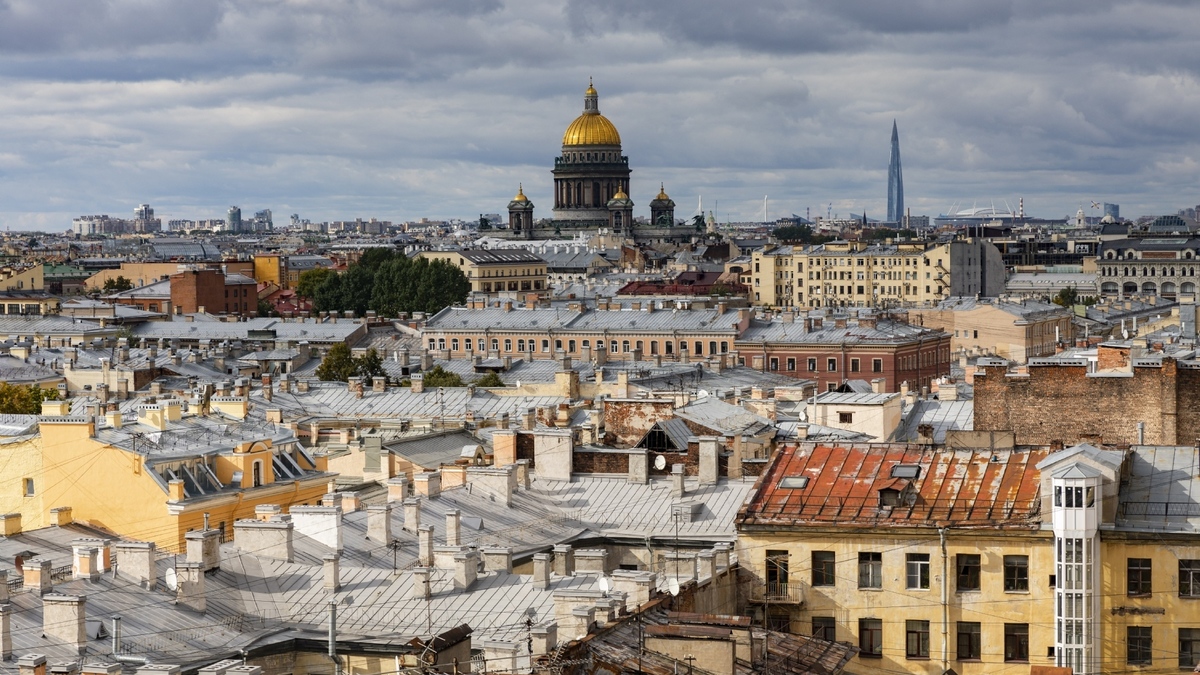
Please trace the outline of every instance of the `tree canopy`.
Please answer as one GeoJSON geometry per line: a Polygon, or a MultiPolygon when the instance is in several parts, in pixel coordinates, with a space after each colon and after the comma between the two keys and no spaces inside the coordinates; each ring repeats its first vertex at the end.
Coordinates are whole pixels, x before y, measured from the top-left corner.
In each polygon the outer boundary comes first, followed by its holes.
{"type": "Polygon", "coordinates": [[[463,387],[465,384],[460,376],[453,372],[445,370],[439,365],[424,374],[423,378],[424,386],[428,388],[435,387],[463,387]]]}
{"type": "Polygon", "coordinates": [[[0,414],[24,414],[29,415],[40,414],[42,402],[48,400],[58,400],[58,394],[57,389],[43,389],[35,385],[24,386],[11,384],[6,382],[0,382],[0,414]]]}
{"type": "Polygon", "coordinates": [[[317,377],[324,381],[347,381],[352,377],[360,376],[365,377],[382,376],[386,375],[382,365],[382,359],[375,349],[369,349],[362,357],[352,357],[350,348],[342,342],[332,346],[316,370],[317,377]]]}
{"type": "Polygon", "coordinates": [[[103,290],[109,293],[125,291],[133,289],[133,282],[122,275],[116,277],[107,279],[103,285],[103,290]]]}
{"type": "Polygon", "coordinates": [[[300,274],[298,280],[296,290],[297,295],[307,298],[313,298],[317,290],[329,277],[337,275],[332,269],[321,267],[316,267],[300,274]]]}
{"type": "Polygon", "coordinates": [[[418,312],[435,313],[450,305],[463,303],[470,290],[470,284],[463,272],[445,260],[432,261],[426,258],[410,258],[393,249],[375,248],[366,250],[359,262],[350,265],[345,273],[327,276],[313,292],[314,310],[319,311],[353,311],[361,317],[370,309],[383,316],[393,317],[402,312],[418,312]]]}
{"type": "Polygon", "coordinates": [[[506,385],[496,372],[492,371],[480,378],[475,383],[477,386],[489,388],[498,387],[505,387],[506,385]]]}

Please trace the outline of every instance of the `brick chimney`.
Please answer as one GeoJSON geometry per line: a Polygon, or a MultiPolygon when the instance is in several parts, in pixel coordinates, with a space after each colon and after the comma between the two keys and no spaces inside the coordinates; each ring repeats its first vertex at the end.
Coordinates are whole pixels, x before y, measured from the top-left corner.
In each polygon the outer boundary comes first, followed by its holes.
{"type": "Polygon", "coordinates": [[[483,547],[481,551],[483,561],[484,571],[511,574],[513,570],[513,553],[511,547],[483,547]]]}
{"type": "Polygon", "coordinates": [[[201,564],[190,562],[183,563],[177,562],[175,566],[177,579],[176,600],[176,605],[200,613],[205,613],[206,605],[205,574],[201,564]]]}
{"type": "Polygon", "coordinates": [[[186,548],[186,557],[188,562],[200,564],[204,572],[220,567],[220,530],[214,529],[206,529],[204,530],[193,530],[185,534],[186,548]]]}
{"type": "Polygon", "coordinates": [[[153,590],[157,582],[157,574],[155,560],[156,545],[152,542],[118,542],[116,547],[120,564],[118,574],[125,579],[131,581],[145,589],[153,590]]]}
{"type": "Polygon", "coordinates": [[[388,479],[386,482],[387,486],[387,501],[391,503],[399,501],[402,502],[408,498],[408,480],[406,476],[397,476],[388,479]]]}
{"type": "Polygon", "coordinates": [[[419,526],[418,539],[418,564],[423,566],[430,567],[433,565],[433,543],[434,529],[432,525],[419,526]]]}
{"type": "Polygon", "coordinates": [[[94,547],[83,544],[72,544],[72,578],[77,579],[84,579],[95,582],[101,574],[98,568],[98,550],[94,547]]]}
{"type": "Polygon", "coordinates": [[[292,562],[294,557],[293,537],[294,525],[290,515],[279,515],[268,521],[248,519],[234,521],[234,545],[243,551],[252,552],[257,556],[292,562]]]}
{"type": "Polygon", "coordinates": [[[379,505],[368,505],[365,509],[367,513],[367,538],[374,543],[386,545],[390,543],[392,539],[391,527],[392,509],[391,503],[379,505]]]}
{"type": "Polygon", "coordinates": [[[51,560],[47,558],[36,558],[24,561],[23,568],[24,576],[23,583],[24,587],[35,593],[44,596],[52,592],[53,586],[51,575],[51,560]]]}
{"type": "Polygon", "coordinates": [[[454,586],[456,590],[461,591],[469,590],[476,580],[479,564],[479,553],[473,550],[465,549],[454,555],[454,586]]]}
{"type": "Polygon", "coordinates": [[[441,475],[439,471],[417,473],[414,475],[414,482],[415,492],[419,495],[431,500],[439,498],[441,491],[441,475]]]}
{"type": "Polygon", "coordinates": [[[430,567],[417,567],[412,570],[413,584],[412,586],[411,597],[417,599],[428,599],[431,597],[430,580],[430,567]]]}
{"type": "Polygon", "coordinates": [[[51,594],[43,597],[43,632],[49,640],[58,642],[80,654],[85,652],[87,644],[86,621],[86,598],[82,596],[51,594]]]}
{"type": "Polygon", "coordinates": [[[28,654],[19,658],[17,662],[18,670],[19,675],[46,675],[47,671],[46,660],[46,656],[39,654],[28,654]]]}

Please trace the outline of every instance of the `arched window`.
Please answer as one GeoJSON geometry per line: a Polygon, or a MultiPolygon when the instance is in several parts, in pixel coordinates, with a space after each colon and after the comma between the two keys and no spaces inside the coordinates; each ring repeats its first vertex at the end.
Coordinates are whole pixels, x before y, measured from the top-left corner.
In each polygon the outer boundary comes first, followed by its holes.
{"type": "Polygon", "coordinates": [[[626,353],[630,351],[630,341],[628,340],[623,340],[622,343],[622,351],[626,353]]]}
{"type": "Polygon", "coordinates": [[[523,339],[518,339],[517,343],[519,352],[525,352],[525,340],[523,339]]]}
{"type": "Polygon", "coordinates": [[[499,339],[495,338],[491,338],[491,351],[499,351],[499,339]]]}
{"type": "Polygon", "coordinates": [[[255,460],[252,464],[252,487],[258,487],[263,484],[263,464],[262,460],[255,460]]]}
{"type": "Polygon", "coordinates": [[[510,353],[511,353],[512,349],[512,339],[504,339],[504,351],[510,353]]]}

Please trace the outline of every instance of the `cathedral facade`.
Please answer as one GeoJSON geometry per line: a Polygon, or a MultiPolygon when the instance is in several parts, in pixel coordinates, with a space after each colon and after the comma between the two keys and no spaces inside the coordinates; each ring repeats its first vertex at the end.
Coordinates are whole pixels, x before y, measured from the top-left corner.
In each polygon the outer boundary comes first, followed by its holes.
{"type": "Polygon", "coordinates": [[[555,159],[552,171],[554,183],[554,202],[551,220],[534,219],[534,205],[524,194],[522,188],[509,204],[509,237],[528,239],[573,235],[583,231],[597,232],[603,230],[630,238],[677,240],[690,234],[690,228],[677,226],[674,219],[674,203],[660,186],[660,193],[650,202],[651,220],[649,225],[636,228],[633,219],[634,202],[630,196],[630,169],[628,157],[623,155],[620,135],[615,125],[600,112],[597,91],[590,82],[584,96],[584,110],[567,128],[563,135],[560,155],[555,159]]]}

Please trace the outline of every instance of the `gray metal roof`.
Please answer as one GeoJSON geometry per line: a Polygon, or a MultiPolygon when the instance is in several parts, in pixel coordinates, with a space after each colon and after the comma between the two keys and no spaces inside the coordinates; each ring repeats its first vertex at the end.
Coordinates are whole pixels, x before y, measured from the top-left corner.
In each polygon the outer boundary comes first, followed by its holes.
{"type": "Polygon", "coordinates": [[[709,397],[675,409],[675,416],[721,433],[744,434],[755,435],[764,430],[773,426],[771,420],[752,413],[741,407],[709,397]]]}
{"type": "Polygon", "coordinates": [[[402,438],[385,444],[385,449],[423,468],[435,469],[443,463],[452,464],[459,458],[465,445],[482,445],[482,441],[465,432],[450,432],[402,438]]]}
{"type": "Polygon", "coordinates": [[[941,401],[935,400],[919,400],[907,414],[898,428],[894,431],[890,440],[902,442],[917,442],[920,436],[918,429],[922,425],[930,425],[933,429],[933,438],[936,443],[944,443],[947,430],[973,430],[974,405],[972,400],[941,401]]]}

